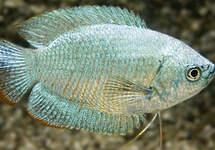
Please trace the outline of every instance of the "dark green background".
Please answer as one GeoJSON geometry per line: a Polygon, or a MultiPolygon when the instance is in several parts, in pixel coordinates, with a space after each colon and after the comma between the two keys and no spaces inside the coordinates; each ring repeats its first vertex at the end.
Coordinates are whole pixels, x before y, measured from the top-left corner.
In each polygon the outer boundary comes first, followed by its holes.
{"type": "MultiPolygon", "coordinates": [[[[96,5],[117,6],[131,10],[139,14],[146,23],[147,27],[154,30],[173,36],[181,40],[193,48],[208,59],[215,63],[215,1],[211,0],[142,0],[79,0],[13,0],[0,0],[0,37],[1,37],[23,47],[31,47],[23,38],[21,38],[15,30],[12,30],[11,26],[21,21],[23,21],[35,15],[50,11],[54,9],[84,5],[96,5]]],[[[86,131],[55,129],[44,125],[32,119],[27,113],[27,97],[26,100],[20,102],[16,106],[12,107],[0,101],[0,149],[3,150],[56,150],[106,150],[117,149],[122,146],[136,135],[141,130],[135,130],[134,134],[127,134],[125,137],[121,136],[111,136],[94,134],[86,131]]],[[[213,80],[204,90],[194,97],[172,108],[162,111],[163,127],[163,142],[165,150],[187,150],[214,149],[215,145],[215,80],[213,80]]],[[[155,150],[159,148],[159,124],[157,119],[150,127],[140,138],[127,148],[129,150],[155,150]]],[[[146,116],[150,120],[152,116],[150,114],[146,116]]],[[[148,123],[142,124],[141,129],[148,123]]]]}

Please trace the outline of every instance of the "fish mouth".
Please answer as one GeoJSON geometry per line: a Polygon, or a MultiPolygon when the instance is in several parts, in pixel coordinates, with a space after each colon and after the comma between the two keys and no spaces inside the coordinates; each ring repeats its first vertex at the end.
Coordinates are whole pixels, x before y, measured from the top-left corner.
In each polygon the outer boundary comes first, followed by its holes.
{"type": "Polygon", "coordinates": [[[212,63],[209,68],[209,71],[208,78],[210,81],[214,78],[215,74],[215,64],[212,63]]]}
{"type": "Polygon", "coordinates": [[[215,64],[211,64],[209,69],[209,73],[214,75],[215,71],[215,64]]]}

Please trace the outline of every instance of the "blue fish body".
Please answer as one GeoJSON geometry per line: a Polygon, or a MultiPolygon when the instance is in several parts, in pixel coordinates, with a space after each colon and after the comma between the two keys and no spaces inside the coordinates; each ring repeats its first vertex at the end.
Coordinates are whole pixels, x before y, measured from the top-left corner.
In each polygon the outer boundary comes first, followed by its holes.
{"type": "Polygon", "coordinates": [[[61,128],[71,128],[84,129],[93,132],[108,134],[123,135],[127,132],[132,132],[134,127],[139,127],[140,120],[145,120],[145,113],[150,113],[165,109],[173,106],[196,94],[201,90],[213,79],[215,70],[214,64],[199,54],[194,50],[182,42],[170,36],[148,29],[143,21],[132,12],[129,12],[125,9],[110,7],[87,6],[75,8],[56,10],[28,20],[15,26],[18,32],[30,43],[37,49],[25,49],[14,45],[4,40],[0,40],[0,98],[7,103],[14,106],[28,90],[32,89],[29,100],[28,109],[29,114],[35,119],[50,126],[61,128]]]}

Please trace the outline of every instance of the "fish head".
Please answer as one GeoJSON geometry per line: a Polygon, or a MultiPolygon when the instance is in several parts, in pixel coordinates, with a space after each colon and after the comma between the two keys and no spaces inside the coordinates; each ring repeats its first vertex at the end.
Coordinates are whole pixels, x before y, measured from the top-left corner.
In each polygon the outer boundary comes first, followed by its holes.
{"type": "Polygon", "coordinates": [[[205,87],[206,87],[213,78],[215,74],[215,65],[207,59],[202,56],[197,52],[182,42],[176,39],[171,39],[172,43],[164,48],[163,52],[163,56],[164,60],[161,66],[159,71],[156,76],[155,81],[156,86],[154,86],[160,98],[164,105],[162,108],[163,109],[170,107],[179,103],[193,96],[199,92],[205,87]]]}

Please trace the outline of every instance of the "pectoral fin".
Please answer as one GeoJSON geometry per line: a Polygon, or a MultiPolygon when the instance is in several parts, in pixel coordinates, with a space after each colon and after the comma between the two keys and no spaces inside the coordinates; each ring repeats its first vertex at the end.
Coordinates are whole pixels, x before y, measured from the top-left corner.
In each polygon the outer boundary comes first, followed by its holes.
{"type": "Polygon", "coordinates": [[[110,78],[106,84],[105,89],[105,96],[106,96],[108,100],[112,101],[114,103],[118,103],[116,104],[123,103],[134,103],[143,100],[150,99],[150,98],[152,91],[151,89],[147,88],[145,88],[137,84],[122,77],[117,77],[119,76],[111,78],[110,78]]]}

